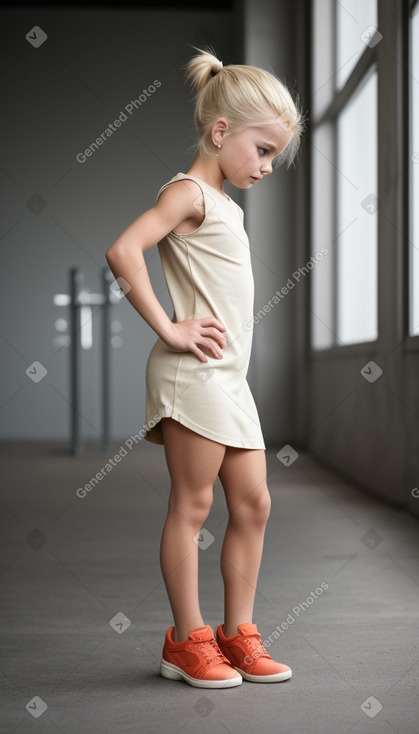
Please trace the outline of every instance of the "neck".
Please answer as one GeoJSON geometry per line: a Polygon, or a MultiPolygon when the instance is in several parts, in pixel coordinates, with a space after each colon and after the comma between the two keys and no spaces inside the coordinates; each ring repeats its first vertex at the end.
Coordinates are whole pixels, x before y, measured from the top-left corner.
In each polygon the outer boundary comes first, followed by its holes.
{"type": "Polygon", "coordinates": [[[212,158],[204,159],[198,152],[186,174],[189,175],[194,176],[204,181],[216,189],[221,193],[223,193],[223,184],[226,179],[220,168],[216,157],[212,158]]]}

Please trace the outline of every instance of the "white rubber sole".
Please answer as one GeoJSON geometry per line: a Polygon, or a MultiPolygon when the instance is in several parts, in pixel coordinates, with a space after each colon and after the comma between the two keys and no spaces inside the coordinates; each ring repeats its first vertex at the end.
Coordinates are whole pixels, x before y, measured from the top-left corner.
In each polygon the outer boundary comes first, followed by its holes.
{"type": "Polygon", "coordinates": [[[278,673],[273,675],[269,675],[265,676],[248,674],[236,666],[234,666],[244,679],[252,682],[269,683],[279,682],[284,681],[292,677],[292,670],[286,671],[282,673],[278,673]]]}
{"type": "Polygon", "coordinates": [[[173,680],[180,680],[182,679],[192,686],[203,688],[225,688],[234,687],[241,684],[243,679],[240,677],[222,680],[207,680],[194,678],[190,676],[177,666],[165,661],[162,657],[160,664],[160,674],[164,677],[173,680]]]}

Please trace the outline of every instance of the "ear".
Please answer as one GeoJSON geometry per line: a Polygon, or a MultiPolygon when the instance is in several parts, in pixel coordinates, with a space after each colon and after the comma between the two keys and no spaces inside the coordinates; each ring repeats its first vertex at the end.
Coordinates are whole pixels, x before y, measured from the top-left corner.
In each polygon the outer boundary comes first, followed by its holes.
{"type": "Polygon", "coordinates": [[[211,132],[213,142],[217,145],[222,144],[224,135],[226,134],[228,127],[228,123],[227,119],[223,117],[219,117],[214,123],[212,127],[211,132]]]}

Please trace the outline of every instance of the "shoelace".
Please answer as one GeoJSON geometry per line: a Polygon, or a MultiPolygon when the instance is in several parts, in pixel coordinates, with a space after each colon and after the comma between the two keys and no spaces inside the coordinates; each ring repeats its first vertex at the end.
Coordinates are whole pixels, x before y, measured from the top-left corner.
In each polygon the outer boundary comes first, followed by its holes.
{"type": "Polygon", "coordinates": [[[255,658],[266,657],[271,657],[264,646],[261,641],[261,635],[258,633],[254,635],[244,636],[243,640],[251,652],[251,656],[255,658]]]}
{"type": "Polygon", "coordinates": [[[207,663],[211,663],[213,665],[221,663],[230,663],[221,651],[215,639],[195,643],[198,648],[202,653],[207,663]]]}

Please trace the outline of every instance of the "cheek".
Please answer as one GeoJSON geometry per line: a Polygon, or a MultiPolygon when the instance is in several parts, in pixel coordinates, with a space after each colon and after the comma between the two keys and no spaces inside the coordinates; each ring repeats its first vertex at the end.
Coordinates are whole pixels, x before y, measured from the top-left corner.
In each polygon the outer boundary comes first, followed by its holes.
{"type": "Polygon", "coordinates": [[[255,149],[254,145],[247,142],[243,142],[240,153],[243,159],[248,165],[253,166],[255,161],[257,158],[257,152],[255,149]]]}

